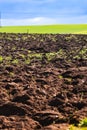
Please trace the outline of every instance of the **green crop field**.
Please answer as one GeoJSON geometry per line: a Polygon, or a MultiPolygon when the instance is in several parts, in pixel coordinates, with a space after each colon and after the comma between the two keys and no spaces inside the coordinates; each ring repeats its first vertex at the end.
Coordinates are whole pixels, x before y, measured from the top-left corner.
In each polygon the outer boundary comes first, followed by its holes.
{"type": "Polygon", "coordinates": [[[87,34],[87,24],[59,24],[57,25],[42,25],[34,26],[36,25],[32,26],[6,26],[0,27],[0,32],[15,33],[57,33],[64,34],[62,33],[66,34],[64,33],[80,34],[87,34]]]}

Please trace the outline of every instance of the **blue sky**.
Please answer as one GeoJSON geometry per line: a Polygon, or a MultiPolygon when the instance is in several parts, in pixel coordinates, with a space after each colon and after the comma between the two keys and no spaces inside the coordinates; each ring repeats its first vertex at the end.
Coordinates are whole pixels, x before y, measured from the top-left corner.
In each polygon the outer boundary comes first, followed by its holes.
{"type": "Polygon", "coordinates": [[[49,24],[73,24],[87,23],[87,0],[0,0],[0,10],[2,18],[2,25],[32,25],[49,24]]]}

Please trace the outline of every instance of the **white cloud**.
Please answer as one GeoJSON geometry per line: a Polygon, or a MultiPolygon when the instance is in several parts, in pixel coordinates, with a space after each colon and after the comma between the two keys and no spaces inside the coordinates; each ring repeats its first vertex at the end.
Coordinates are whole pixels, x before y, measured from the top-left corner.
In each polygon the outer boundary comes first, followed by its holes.
{"type": "Polygon", "coordinates": [[[26,19],[3,19],[1,20],[2,26],[6,26],[19,25],[39,25],[54,24],[72,24],[70,23],[75,24],[87,23],[87,15],[83,15],[85,16],[70,17],[62,17],[56,18],[42,17],[38,17],[26,19]]]}
{"type": "Polygon", "coordinates": [[[15,25],[39,25],[42,24],[40,25],[45,24],[51,24],[56,23],[56,19],[49,18],[41,17],[35,17],[37,18],[23,19],[2,19],[2,26],[6,26],[15,25]]]}

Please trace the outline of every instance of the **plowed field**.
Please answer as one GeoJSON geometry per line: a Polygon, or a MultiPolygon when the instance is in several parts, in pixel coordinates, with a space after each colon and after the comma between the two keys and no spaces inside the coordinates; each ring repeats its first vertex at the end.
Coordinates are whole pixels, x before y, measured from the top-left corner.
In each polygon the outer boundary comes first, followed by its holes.
{"type": "Polygon", "coordinates": [[[87,118],[87,35],[68,35],[70,34],[65,35],[61,34],[62,35],[56,34],[11,34],[1,33],[0,36],[0,130],[7,130],[68,130],[69,124],[73,124],[77,125],[81,119],[87,118]]]}

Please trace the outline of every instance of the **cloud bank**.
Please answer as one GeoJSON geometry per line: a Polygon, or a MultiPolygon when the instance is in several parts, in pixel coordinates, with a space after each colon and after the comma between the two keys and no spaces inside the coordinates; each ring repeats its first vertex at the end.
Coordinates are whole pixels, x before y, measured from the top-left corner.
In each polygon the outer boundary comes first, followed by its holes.
{"type": "Polygon", "coordinates": [[[68,17],[69,18],[65,17],[67,18],[60,17],[62,18],[57,18],[43,17],[38,17],[26,19],[2,19],[1,24],[2,22],[2,26],[8,26],[12,25],[10,26],[19,25],[41,25],[56,24],[71,24],[69,23],[74,24],[84,24],[82,23],[86,24],[87,22],[87,15],[83,15],[85,16],[68,17]]]}

